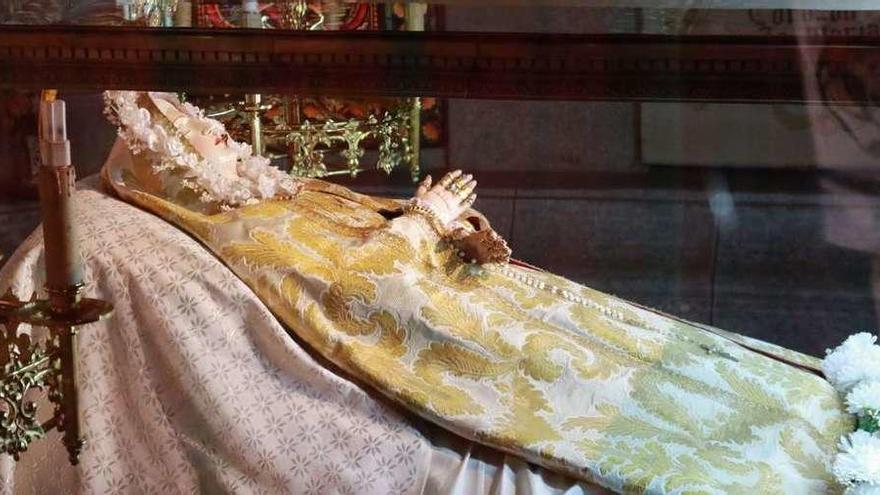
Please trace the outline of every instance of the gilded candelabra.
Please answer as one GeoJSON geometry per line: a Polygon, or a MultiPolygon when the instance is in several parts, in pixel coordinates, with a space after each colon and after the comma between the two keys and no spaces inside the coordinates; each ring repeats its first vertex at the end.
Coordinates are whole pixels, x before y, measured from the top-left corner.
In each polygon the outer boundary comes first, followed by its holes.
{"type": "Polygon", "coordinates": [[[389,174],[398,165],[407,165],[414,180],[419,178],[418,142],[412,138],[413,128],[418,132],[418,120],[413,121],[413,113],[417,118],[420,107],[419,98],[406,98],[397,107],[385,111],[381,116],[371,115],[362,120],[352,119],[345,121],[327,120],[320,124],[312,124],[308,120],[297,126],[279,128],[274,131],[290,149],[291,173],[298,176],[318,177],[346,172],[353,177],[363,170],[361,162],[365,152],[364,144],[368,141],[376,142],[377,152],[376,168],[389,174]],[[337,171],[328,171],[326,155],[337,150],[345,162],[345,168],[337,171]]]}
{"type": "Polygon", "coordinates": [[[180,0],[116,0],[117,5],[122,8],[123,17],[126,21],[133,22],[144,22],[150,26],[170,26],[174,25],[174,16],[179,6],[180,0]]]}
{"type": "Polygon", "coordinates": [[[72,464],[77,464],[84,441],[81,432],[78,402],[77,363],[77,337],[80,326],[100,320],[113,309],[108,302],[81,297],[83,288],[80,255],[77,248],[76,226],[73,221],[75,173],[70,161],[69,142],[66,137],[65,108],[63,101],[55,100],[55,92],[45,92],[40,109],[40,148],[42,163],[38,175],[43,225],[46,273],[46,298],[38,299],[34,294],[28,301],[21,300],[10,291],[0,298],[0,362],[2,369],[0,376],[0,452],[10,454],[17,460],[33,441],[43,437],[52,427],[60,430],[72,464]],[[53,413],[45,419],[39,417],[39,408],[34,399],[41,392],[46,392],[49,401],[54,404],[53,413]],[[45,327],[47,332],[39,332],[33,327],[45,327]],[[22,325],[31,326],[29,333],[22,325]]]}
{"type": "MultiPolygon", "coordinates": [[[[249,140],[256,154],[278,157],[286,155],[290,158],[291,173],[298,176],[313,177],[347,174],[353,177],[367,167],[362,161],[368,144],[375,145],[377,152],[375,167],[387,173],[399,165],[408,166],[414,181],[419,178],[420,132],[420,100],[416,98],[400,99],[392,106],[376,113],[357,118],[326,118],[319,122],[301,121],[300,108],[301,98],[297,96],[246,94],[243,101],[231,106],[214,107],[209,116],[231,120],[240,119],[245,122],[246,132],[231,130],[235,138],[249,140]],[[344,163],[343,168],[331,170],[328,164],[330,155],[338,155],[344,163]],[[282,107],[281,115],[273,121],[265,123],[263,116],[267,111],[282,107]]],[[[341,2],[309,2],[305,0],[283,0],[275,3],[280,13],[278,28],[298,30],[319,30],[336,28],[346,6],[341,2]]],[[[256,1],[244,1],[241,22],[243,28],[264,28],[268,26],[256,1]]],[[[424,8],[407,7],[407,30],[423,30],[424,8]]],[[[209,104],[199,102],[199,106],[209,107],[209,104]]]]}

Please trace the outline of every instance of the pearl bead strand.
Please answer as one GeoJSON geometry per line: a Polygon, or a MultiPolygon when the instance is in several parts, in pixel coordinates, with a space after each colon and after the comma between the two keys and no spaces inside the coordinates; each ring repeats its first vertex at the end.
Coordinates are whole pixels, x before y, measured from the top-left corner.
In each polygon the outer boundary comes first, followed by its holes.
{"type": "Polygon", "coordinates": [[[519,281],[530,287],[542,290],[545,290],[566,300],[573,303],[582,305],[598,311],[606,316],[613,318],[625,323],[630,323],[622,312],[600,304],[592,300],[580,296],[568,290],[552,285],[548,284],[529,275],[513,269],[508,265],[500,267],[499,271],[506,276],[519,281]]]}
{"type": "MultiPolygon", "coordinates": [[[[519,281],[530,287],[541,290],[545,290],[566,300],[595,310],[607,317],[629,325],[638,326],[654,331],[668,337],[697,346],[708,354],[737,362],[740,360],[725,351],[715,343],[709,344],[695,340],[687,336],[661,329],[651,325],[644,321],[634,321],[628,318],[620,311],[598,303],[593,300],[582,297],[568,290],[546,283],[508,265],[498,265],[498,271],[509,278],[519,281]]],[[[714,334],[717,337],[724,338],[714,334]]]]}

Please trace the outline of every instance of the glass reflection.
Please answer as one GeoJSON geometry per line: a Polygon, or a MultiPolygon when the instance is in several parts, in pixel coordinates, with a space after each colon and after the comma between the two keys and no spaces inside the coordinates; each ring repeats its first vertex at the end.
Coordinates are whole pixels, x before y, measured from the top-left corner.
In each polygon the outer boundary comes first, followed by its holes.
{"type": "MultiPolygon", "coordinates": [[[[815,59],[804,55],[801,65],[808,104],[729,102],[538,102],[421,98],[417,115],[406,99],[361,99],[284,94],[262,95],[257,110],[247,95],[203,95],[194,87],[185,96],[210,112],[223,115],[236,138],[252,142],[259,135],[278,166],[306,175],[340,172],[331,179],[368,193],[403,196],[412,192],[411,159],[422,176],[461,166],[475,174],[480,184],[479,208],[514,248],[514,256],[603,291],[689,318],[818,355],[859,328],[876,328],[880,306],[880,185],[877,168],[880,153],[875,60],[869,58],[841,68],[828,61],[829,50],[815,59]],[[396,142],[376,132],[351,149],[344,138],[310,147],[290,135],[295,126],[351,125],[355,134],[364,132],[363,123],[380,122],[388,115],[400,116],[396,142]],[[263,130],[254,135],[254,122],[263,130]]],[[[248,25],[274,29],[349,30],[421,30],[627,34],[794,37],[806,44],[837,36],[878,36],[880,12],[867,10],[734,9],[732,3],[716,2],[714,9],[670,9],[654,7],[586,8],[568,6],[503,8],[496,5],[433,5],[423,11],[416,5],[321,2],[199,2],[187,11],[186,2],[15,0],[0,7],[1,22],[42,24],[181,25],[222,28],[248,25]]],[[[6,93],[0,103],[0,147],[13,165],[0,170],[4,202],[0,217],[37,222],[24,202],[9,199],[29,172],[28,143],[32,122],[27,95],[6,93]]],[[[96,171],[114,136],[100,117],[98,94],[70,97],[74,151],[83,176],[96,171]]],[[[31,223],[3,234],[2,252],[9,255],[31,223]]]]}

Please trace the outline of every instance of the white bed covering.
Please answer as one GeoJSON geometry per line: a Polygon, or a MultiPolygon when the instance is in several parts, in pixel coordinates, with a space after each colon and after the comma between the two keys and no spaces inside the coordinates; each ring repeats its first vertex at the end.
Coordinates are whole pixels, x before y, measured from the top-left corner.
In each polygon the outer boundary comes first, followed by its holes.
{"type": "MultiPolygon", "coordinates": [[[[80,401],[87,441],[79,468],[69,467],[57,432],[32,446],[17,465],[7,455],[0,458],[0,493],[151,493],[386,494],[397,493],[510,494],[605,493],[597,488],[575,482],[414,420],[319,363],[283,328],[251,290],[196,241],[159,218],[104,194],[95,178],[82,182],[77,203],[88,296],[110,299],[116,308],[111,318],[83,329],[80,344],[80,401]]],[[[11,286],[21,298],[42,287],[42,236],[37,230],[0,271],[0,292],[11,286]]]]}

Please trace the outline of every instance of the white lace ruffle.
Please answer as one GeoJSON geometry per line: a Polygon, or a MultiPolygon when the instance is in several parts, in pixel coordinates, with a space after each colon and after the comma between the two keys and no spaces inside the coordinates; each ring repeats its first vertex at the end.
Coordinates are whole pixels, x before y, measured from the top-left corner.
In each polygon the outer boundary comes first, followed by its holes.
{"type": "MultiPolygon", "coordinates": [[[[144,154],[149,160],[155,172],[170,171],[182,173],[183,185],[199,193],[201,200],[207,203],[215,202],[226,208],[256,203],[262,200],[295,196],[301,187],[301,183],[276,167],[271,166],[268,159],[253,155],[252,146],[229,139],[226,144],[237,155],[236,176],[232,177],[220,169],[221,165],[204,158],[193,149],[167,119],[154,117],[148,110],[138,105],[138,97],[144,93],[130,91],[108,91],[104,93],[105,103],[105,114],[119,127],[118,134],[125,140],[133,154],[144,154]]],[[[206,117],[199,107],[184,102],[179,108],[183,113],[208,125],[208,133],[219,136],[226,133],[225,127],[218,121],[206,117]]]]}

